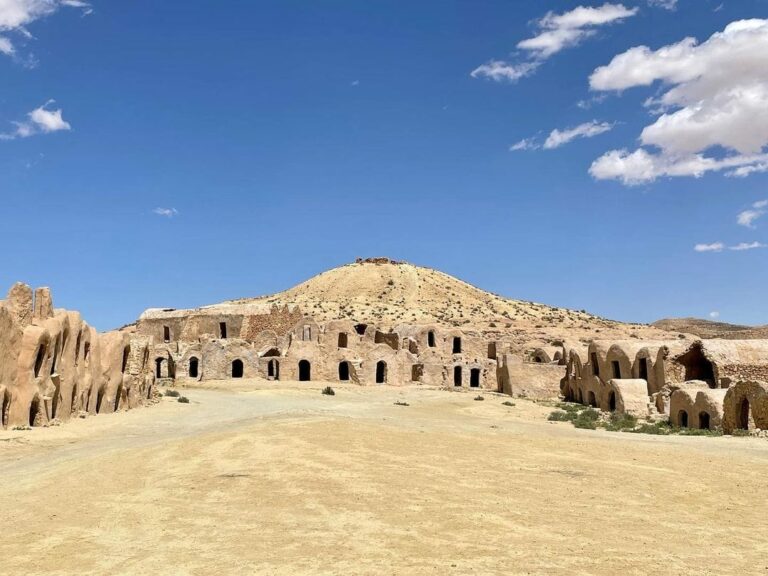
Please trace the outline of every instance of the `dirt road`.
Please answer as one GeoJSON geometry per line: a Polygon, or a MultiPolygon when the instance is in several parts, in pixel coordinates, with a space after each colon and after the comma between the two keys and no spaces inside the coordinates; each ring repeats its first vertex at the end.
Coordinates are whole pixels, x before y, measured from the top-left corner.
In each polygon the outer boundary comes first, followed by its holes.
{"type": "Polygon", "coordinates": [[[0,432],[0,574],[176,574],[180,575],[411,574],[768,574],[768,441],[742,438],[656,437],[573,429],[569,423],[547,423],[548,407],[516,399],[514,408],[502,405],[505,398],[489,393],[481,403],[471,394],[412,388],[336,388],[337,396],[321,396],[318,383],[254,390],[255,384],[244,380],[239,390],[185,390],[192,403],[185,406],[166,398],[161,404],[120,414],[92,417],[55,428],[0,432]]]}

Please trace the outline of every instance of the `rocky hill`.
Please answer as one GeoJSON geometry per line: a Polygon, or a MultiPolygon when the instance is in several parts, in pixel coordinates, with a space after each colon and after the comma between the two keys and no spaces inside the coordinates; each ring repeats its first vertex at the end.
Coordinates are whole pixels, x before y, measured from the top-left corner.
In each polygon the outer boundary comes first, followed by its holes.
{"type": "Polygon", "coordinates": [[[672,318],[663,319],[653,323],[652,326],[662,330],[682,332],[696,335],[702,338],[741,339],[763,339],[768,338],[768,326],[757,327],[745,326],[694,318],[672,318]]]}
{"type": "Polygon", "coordinates": [[[403,323],[433,323],[491,334],[505,335],[522,344],[537,340],[543,343],[559,340],[585,341],[606,338],[616,339],[637,338],[658,340],[678,337],[672,333],[645,325],[614,322],[584,312],[506,298],[482,290],[447,274],[428,268],[382,258],[375,258],[341,266],[322,273],[288,290],[269,296],[225,302],[218,306],[296,305],[319,321],[347,319],[390,327],[403,323]]]}

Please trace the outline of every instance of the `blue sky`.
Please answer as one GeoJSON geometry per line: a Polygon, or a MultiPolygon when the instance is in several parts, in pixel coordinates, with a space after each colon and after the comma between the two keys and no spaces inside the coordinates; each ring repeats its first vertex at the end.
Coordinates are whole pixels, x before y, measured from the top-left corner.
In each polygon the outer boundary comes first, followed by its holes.
{"type": "Polygon", "coordinates": [[[768,0],[704,0],[599,2],[457,1],[289,1],[83,2],[76,0],[10,0],[0,7],[0,195],[0,286],[22,281],[54,288],[55,305],[78,310],[101,330],[132,322],[144,308],[193,306],[283,290],[325,269],[368,256],[384,255],[439,269],[504,296],[581,309],[619,320],[648,322],[666,316],[698,316],[751,324],[768,324],[768,214],[761,218],[768,198],[766,93],[766,25],[726,27],[745,19],[768,19],[768,0]],[[699,44],[679,45],[687,36],[699,44]]]}

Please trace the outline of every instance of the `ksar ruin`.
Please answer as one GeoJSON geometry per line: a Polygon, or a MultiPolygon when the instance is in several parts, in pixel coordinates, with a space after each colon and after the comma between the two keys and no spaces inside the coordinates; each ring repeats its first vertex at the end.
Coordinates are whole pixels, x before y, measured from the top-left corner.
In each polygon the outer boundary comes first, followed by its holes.
{"type": "Polygon", "coordinates": [[[246,380],[339,383],[367,386],[424,386],[457,390],[491,391],[515,397],[544,400],[560,398],[607,412],[670,422],[674,427],[731,431],[768,429],[768,340],[702,339],[693,335],[667,333],[652,327],[614,323],[580,313],[499,298],[435,271],[384,258],[370,258],[325,273],[283,294],[185,310],[149,308],[133,325],[100,335],[75,312],[54,309],[50,289],[15,284],[0,305],[0,393],[4,428],[45,426],[78,417],[129,410],[151,402],[161,388],[191,386],[209,381],[246,380]],[[615,340],[585,337],[591,329],[625,336],[615,340]]]}

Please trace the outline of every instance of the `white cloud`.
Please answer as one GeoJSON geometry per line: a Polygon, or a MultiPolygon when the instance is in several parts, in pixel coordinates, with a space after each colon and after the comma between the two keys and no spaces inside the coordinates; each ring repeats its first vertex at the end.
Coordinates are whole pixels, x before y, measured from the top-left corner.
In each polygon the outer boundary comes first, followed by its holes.
{"type": "MultiPolygon", "coordinates": [[[[26,38],[32,37],[26,27],[37,20],[52,14],[62,7],[69,7],[83,10],[83,14],[90,14],[92,10],[89,3],[81,0],[0,0],[0,32],[18,34],[26,38]]],[[[0,40],[0,53],[13,56],[16,52],[14,44],[9,38],[2,36],[0,40]]]]}
{"type": "Polygon", "coordinates": [[[729,247],[730,250],[737,251],[743,251],[764,248],[768,247],[767,245],[759,242],[755,242],[747,243],[743,242],[737,245],[729,247]]]}
{"type": "Polygon", "coordinates": [[[607,65],[596,69],[590,77],[591,88],[596,91],[616,91],[663,82],[666,91],[657,99],[648,100],[648,105],[660,108],[661,116],[641,132],[640,143],[646,147],[634,151],[616,150],[607,153],[593,164],[591,171],[594,177],[618,179],[628,184],[652,181],[661,176],[700,176],[707,172],[729,170],[728,176],[744,177],[754,172],[768,170],[768,106],[768,67],[765,55],[768,51],[768,20],[753,19],[734,22],[701,44],[691,37],[654,51],[645,46],[635,47],[617,56],[607,65]],[[720,153],[705,154],[712,150],[725,150],[720,153]]]}
{"type": "Polygon", "coordinates": [[[607,2],[601,6],[595,7],[579,6],[572,10],[561,14],[550,12],[536,22],[538,33],[533,37],[519,42],[516,46],[527,54],[527,60],[517,63],[493,59],[472,71],[471,76],[477,78],[486,78],[499,82],[514,82],[533,73],[543,61],[564,49],[578,45],[585,39],[596,34],[598,27],[621,21],[636,14],[638,8],[627,8],[621,4],[612,4],[607,2]]]}
{"type": "Polygon", "coordinates": [[[499,60],[491,60],[472,71],[471,76],[475,78],[487,78],[499,82],[514,82],[532,73],[539,65],[534,62],[526,62],[518,64],[513,64],[499,60]]]}
{"type": "Polygon", "coordinates": [[[27,114],[28,119],[20,122],[14,122],[15,128],[12,132],[0,133],[0,140],[12,140],[20,138],[26,138],[41,133],[51,133],[61,131],[67,131],[71,130],[71,125],[63,119],[62,113],[62,109],[49,109],[48,107],[55,102],[51,100],[27,114]]]}
{"type": "Polygon", "coordinates": [[[596,34],[596,27],[614,23],[635,15],[639,9],[627,8],[621,4],[614,4],[606,3],[599,7],[591,7],[579,6],[572,10],[563,14],[547,13],[538,23],[540,33],[536,36],[518,43],[518,48],[531,52],[536,59],[546,59],[566,48],[578,45],[582,40],[596,34]]]}
{"type": "Polygon", "coordinates": [[[168,208],[158,207],[153,210],[154,214],[168,218],[172,218],[179,214],[177,208],[168,208]]]}
{"type": "Polygon", "coordinates": [[[709,317],[713,319],[716,319],[720,317],[720,312],[718,311],[713,311],[709,313],[709,317]]]}
{"type": "Polygon", "coordinates": [[[663,8],[669,10],[676,10],[678,0],[648,0],[648,5],[654,7],[658,7],[663,8]]]}
{"type": "Polygon", "coordinates": [[[699,244],[695,245],[694,250],[697,252],[722,252],[726,246],[721,242],[718,242],[710,244],[699,244]]]}
{"type": "Polygon", "coordinates": [[[738,224],[749,228],[754,228],[754,222],[765,214],[768,206],[768,200],[762,200],[754,203],[751,208],[743,211],[738,214],[737,221],[738,224]]]}
{"type": "Polygon", "coordinates": [[[613,128],[612,124],[605,122],[599,122],[593,119],[593,121],[581,124],[573,128],[562,130],[555,129],[550,134],[544,143],[543,149],[552,149],[557,148],[566,144],[577,138],[590,138],[609,131],[613,128]]]}
{"type": "Polygon", "coordinates": [[[514,151],[535,150],[540,148],[540,145],[536,141],[536,139],[532,137],[523,139],[516,143],[510,146],[510,151],[514,151]]]}
{"type": "MultiPolygon", "coordinates": [[[[698,244],[694,246],[694,250],[701,253],[714,252],[719,253],[724,251],[726,247],[721,241],[709,244],[698,244]]],[[[727,247],[728,250],[733,251],[746,251],[755,249],[766,248],[768,245],[758,242],[747,243],[746,241],[735,245],[727,247]]]]}

